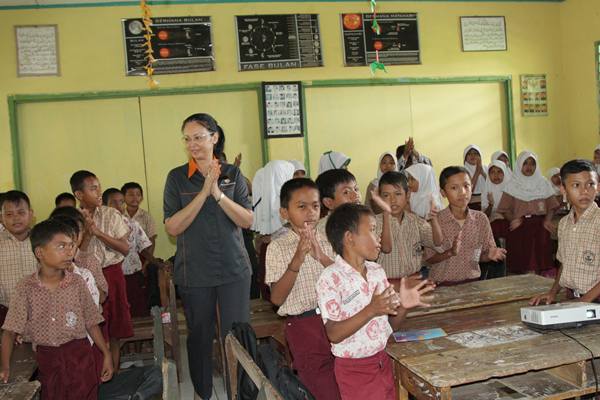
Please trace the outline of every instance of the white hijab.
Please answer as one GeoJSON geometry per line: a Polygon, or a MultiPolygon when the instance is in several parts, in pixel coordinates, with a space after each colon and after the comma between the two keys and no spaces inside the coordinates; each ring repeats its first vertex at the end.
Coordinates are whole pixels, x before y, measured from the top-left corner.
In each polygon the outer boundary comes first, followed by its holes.
{"type": "Polygon", "coordinates": [[[556,195],[561,195],[560,186],[557,186],[553,183],[551,178],[555,175],[560,173],[560,168],[556,167],[554,167],[549,169],[546,173],[546,177],[549,181],[554,191],[555,196],[556,195]]]}
{"type": "Polygon", "coordinates": [[[282,227],[282,223],[279,212],[280,206],[280,191],[283,184],[292,178],[294,173],[295,168],[293,164],[287,161],[279,160],[275,160],[268,163],[256,173],[253,182],[254,221],[252,227],[253,230],[262,234],[270,234],[276,231],[282,227]]]}
{"type": "Polygon", "coordinates": [[[380,167],[382,161],[384,157],[389,155],[393,160],[395,164],[394,172],[398,166],[398,162],[395,155],[391,152],[385,152],[380,155],[377,166],[377,171],[376,178],[371,181],[371,184],[378,188],[380,178],[383,174],[380,167]]]}
{"type": "Polygon", "coordinates": [[[488,194],[491,193],[494,201],[492,212],[496,210],[500,202],[502,195],[504,189],[508,183],[511,179],[511,176],[508,171],[506,164],[502,161],[496,159],[492,161],[492,162],[487,168],[488,178],[489,176],[489,171],[492,167],[496,167],[502,170],[504,177],[503,181],[499,184],[494,184],[489,178],[486,181],[486,186],[481,199],[482,206],[482,210],[486,210],[489,205],[488,198],[488,194]]]}
{"type": "Polygon", "coordinates": [[[336,169],[340,169],[344,168],[349,164],[351,160],[349,157],[342,153],[334,151],[329,151],[322,154],[319,163],[318,173],[319,175],[324,172],[329,170],[336,169]]]}
{"type": "Polygon", "coordinates": [[[302,171],[306,172],[306,170],[305,166],[301,161],[295,160],[289,160],[287,161],[294,165],[295,171],[294,169],[294,173],[298,171],[302,171]]]}
{"type": "MultiPolygon", "coordinates": [[[[471,145],[467,146],[463,152],[463,160],[464,166],[467,170],[471,178],[474,176],[476,169],[476,165],[472,165],[466,162],[466,157],[468,152],[472,149],[476,150],[479,154],[481,159],[483,159],[483,155],[479,146],[471,144],[471,145]]],[[[482,194],[485,189],[486,181],[485,177],[480,175],[477,180],[477,181],[472,190],[472,194],[482,194]]],[[[482,165],[483,170],[487,172],[487,167],[484,165],[482,165]]]]}
{"type": "MultiPolygon", "coordinates": [[[[491,162],[498,160],[501,155],[503,155],[510,160],[508,153],[502,150],[501,150],[494,152],[491,157],[491,162]]],[[[508,172],[512,172],[512,170],[509,166],[505,164],[506,168],[508,172]]]]}
{"type": "Polygon", "coordinates": [[[519,154],[516,167],[513,173],[513,179],[507,185],[503,191],[521,201],[529,201],[541,199],[546,199],[554,195],[554,190],[549,182],[539,171],[539,165],[537,155],[529,151],[524,151],[519,154]],[[532,176],[525,176],[522,172],[522,168],[525,161],[531,157],[536,161],[536,170],[532,176]]]}
{"type": "Polygon", "coordinates": [[[410,192],[410,203],[411,211],[423,218],[426,218],[430,211],[432,198],[438,210],[441,210],[442,206],[441,198],[434,171],[430,165],[420,164],[414,164],[403,171],[419,182],[419,187],[417,192],[410,192]]]}

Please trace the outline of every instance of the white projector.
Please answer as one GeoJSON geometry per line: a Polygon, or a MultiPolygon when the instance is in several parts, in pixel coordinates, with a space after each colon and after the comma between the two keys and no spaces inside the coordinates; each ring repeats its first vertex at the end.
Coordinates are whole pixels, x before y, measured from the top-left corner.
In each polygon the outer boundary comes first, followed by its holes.
{"type": "Polygon", "coordinates": [[[567,303],[560,303],[548,305],[525,307],[521,308],[521,321],[527,325],[539,329],[556,329],[577,327],[588,324],[600,322],[600,304],[576,302],[571,302],[567,303]]]}

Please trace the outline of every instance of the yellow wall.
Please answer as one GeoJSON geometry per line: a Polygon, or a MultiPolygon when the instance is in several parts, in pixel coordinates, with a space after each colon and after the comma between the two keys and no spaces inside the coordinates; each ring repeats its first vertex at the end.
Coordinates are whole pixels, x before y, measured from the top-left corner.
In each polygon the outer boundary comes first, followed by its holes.
{"type": "MultiPolygon", "coordinates": [[[[460,2],[379,2],[380,12],[418,12],[422,65],[388,67],[389,73],[380,77],[417,77],[499,75],[513,75],[515,125],[517,134],[517,152],[527,147],[538,152],[544,169],[563,160],[576,152],[575,148],[567,147],[559,141],[562,133],[575,126],[582,132],[596,132],[598,119],[590,78],[593,62],[584,63],[586,44],[570,48],[570,41],[562,40],[560,34],[575,36],[574,31],[582,26],[592,53],[592,37],[598,25],[596,19],[598,5],[580,12],[578,5],[596,2],[585,0],[569,0],[565,3],[460,2]],[[506,17],[508,36],[508,51],[467,53],[461,51],[459,20],[460,15],[502,15],[506,17]],[[546,73],[548,77],[549,117],[522,118],[520,114],[518,76],[527,73],[546,73]],[[572,67],[564,55],[574,53],[582,67],[572,67]],[[579,108],[576,100],[585,88],[588,105],[579,108]],[[563,69],[573,68],[573,82],[564,77],[563,69]],[[587,122],[579,127],[579,120],[587,122]]],[[[214,44],[217,72],[158,76],[162,88],[198,86],[231,83],[285,80],[343,79],[348,78],[365,79],[371,77],[367,68],[347,68],[343,67],[339,12],[368,12],[368,2],[360,3],[268,3],[153,6],[153,15],[158,16],[212,15],[214,44]],[[238,72],[234,28],[234,15],[261,13],[294,13],[319,13],[325,67],[291,70],[238,72]]],[[[140,16],[139,7],[94,8],[0,11],[0,36],[7,39],[0,42],[5,57],[0,65],[0,100],[11,94],[23,94],[146,89],[145,77],[124,77],[124,52],[120,19],[140,16]],[[13,25],[58,24],[61,77],[17,78],[13,25]]],[[[3,99],[0,103],[0,191],[13,187],[7,103],[3,99]]],[[[297,139],[270,140],[270,158],[302,158],[302,141],[297,139]]],[[[374,160],[383,149],[365,147],[363,142],[349,143],[346,151],[355,159],[374,160]]],[[[439,106],[434,113],[425,108],[418,111],[425,118],[442,121],[451,119],[457,110],[439,106]]],[[[446,142],[437,140],[417,146],[427,148],[430,153],[442,153],[446,142]]],[[[459,126],[438,133],[450,138],[463,133],[459,126]]],[[[341,91],[327,89],[324,100],[334,102],[341,91]]],[[[378,106],[363,102],[359,112],[369,115],[378,106]]],[[[476,123],[484,123],[490,116],[484,112],[472,116],[476,123]]],[[[373,174],[373,161],[365,161],[365,178],[373,174]]],[[[310,121],[322,127],[327,114],[310,121]]],[[[319,141],[323,132],[309,132],[309,138],[319,141]]],[[[414,96],[429,96],[427,88],[419,89],[414,96]]],[[[361,123],[366,131],[373,123],[366,117],[361,123]]],[[[319,155],[311,153],[311,164],[314,169],[319,155]]],[[[67,168],[67,163],[58,163],[47,168],[67,168]]],[[[486,142],[485,131],[474,142],[486,142]]],[[[44,135],[43,122],[38,121],[40,135],[44,135]]],[[[398,142],[404,141],[404,135],[399,135],[398,142]]],[[[64,149],[64,156],[68,158],[68,149],[64,149]]],[[[179,145],[174,137],[173,146],[179,145]]]]}
{"type": "Polygon", "coordinates": [[[596,81],[598,72],[596,68],[594,43],[600,40],[600,2],[592,0],[569,0],[561,6],[561,21],[563,36],[562,40],[563,56],[563,95],[562,106],[565,118],[568,122],[564,144],[568,148],[570,157],[592,158],[593,150],[600,142],[599,127],[598,88],[596,81]]]}

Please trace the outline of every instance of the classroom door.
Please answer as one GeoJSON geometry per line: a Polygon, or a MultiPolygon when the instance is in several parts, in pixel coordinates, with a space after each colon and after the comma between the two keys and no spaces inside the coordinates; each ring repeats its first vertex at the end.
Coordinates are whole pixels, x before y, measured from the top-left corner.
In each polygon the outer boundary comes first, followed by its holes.
{"type": "Polygon", "coordinates": [[[30,197],[37,221],[45,220],[54,207],[54,197],[61,192],[71,192],[69,181],[70,177],[75,171],[83,169],[90,170],[98,176],[104,189],[112,186],[120,188],[123,183],[130,180],[145,182],[145,177],[141,130],[137,97],[124,99],[91,100],[37,103],[26,103],[18,106],[18,113],[21,167],[23,182],[23,189],[30,197]]]}

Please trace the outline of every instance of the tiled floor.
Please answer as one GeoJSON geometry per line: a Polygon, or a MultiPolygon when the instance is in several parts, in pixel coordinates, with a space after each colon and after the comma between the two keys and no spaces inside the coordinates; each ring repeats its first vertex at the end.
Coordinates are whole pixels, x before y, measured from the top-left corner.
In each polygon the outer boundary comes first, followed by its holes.
{"type": "MultiPolygon", "coordinates": [[[[182,335],[180,338],[182,359],[182,368],[183,372],[182,381],[180,384],[180,400],[194,400],[194,392],[192,383],[190,377],[188,366],[188,362],[186,342],[186,336],[182,335]]],[[[227,400],[227,395],[222,376],[213,376],[213,394],[211,398],[213,400],[227,400]]]]}

